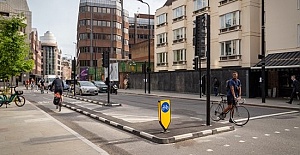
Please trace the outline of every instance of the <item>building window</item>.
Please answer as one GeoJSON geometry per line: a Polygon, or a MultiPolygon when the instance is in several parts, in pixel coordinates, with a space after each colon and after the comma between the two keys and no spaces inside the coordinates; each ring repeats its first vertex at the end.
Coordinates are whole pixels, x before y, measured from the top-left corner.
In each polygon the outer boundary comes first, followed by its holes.
{"type": "Polygon", "coordinates": [[[199,10],[201,10],[206,7],[208,6],[207,1],[208,0],[194,0],[194,10],[195,12],[199,10]]]}
{"type": "Polygon", "coordinates": [[[173,53],[174,57],[173,64],[185,64],[186,62],[186,50],[185,49],[181,49],[179,50],[174,50],[173,53]]]}
{"type": "Polygon", "coordinates": [[[175,20],[182,19],[185,14],[185,6],[180,6],[180,7],[173,9],[173,22],[175,20]]]}
{"type": "Polygon", "coordinates": [[[167,66],[167,52],[162,52],[164,53],[157,53],[157,66],[167,66]]]}
{"type": "Polygon", "coordinates": [[[185,28],[181,28],[173,30],[173,43],[179,42],[183,41],[186,37],[186,35],[185,28]]]}
{"type": "Polygon", "coordinates": [[[300,47],[300,24],[298,24],[298,47],[300,47]]]}
{"type": "Polygon", "coordinates": [[[241,45],[240,44],[240,40],[232,40],[223,42],[220,43],[221,49],[221,60],[231,59],[235,59],[239,58],[240,54],[241,45]],[[234,56],[232,57],[227,57],[229,56],[234,56]]]}
{"type": "Polygon", "coordinates": [[[237,29],[240,29],[240,11],[236,11],[236,12],[227,13],[227,14],[220,16],[220,21],[221,25],[219,26],[221,27],[220,31],[221,33],[224,32],[237,29]]]}
{"type": "Polygon", "coordinates": [[[164,25],[165,25],[165,24],[167,21],[167,14],[165,13],[163,14],[162,14],[158,16],[157,17],[157,25],[158,27],[164,25]]]}
{"type": "Polygon", "coordinates": [[[158,34],[157,37],[157,46],[161,46],[166,44],[167,42],[167,33],[161,33],[163,34],[158,34]]]}
{"type": "Polygon", "coordinates": [[[233,2],[238,0],[219,0],[220,5],[223,5],[233,2]]]}

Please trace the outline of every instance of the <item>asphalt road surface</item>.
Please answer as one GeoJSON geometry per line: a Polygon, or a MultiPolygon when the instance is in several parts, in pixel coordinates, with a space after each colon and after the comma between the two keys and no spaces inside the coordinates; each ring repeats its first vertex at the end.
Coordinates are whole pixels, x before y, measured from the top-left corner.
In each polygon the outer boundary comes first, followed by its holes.
{"type": "MultiPolygon", "coordinates": [[[[300,118],[299,114],[292,110],[270,108],[254,107],[246,106],[250,113],[252,118],[246,126],[242,127],[236,127],[235,131],[204,137],[166,145],[156,144],[144,139],[123,131],[94,120],[81,114],[70,110],[63,107],[61,112],[57,112],[52,102],[53,97],[52,94],[41,94],[37,92],[29,93],[25,93],[25,97],[30,101],[43,110],[81,135],[111,154],[120,154],[125,155],[129,154],[140,155],[164,154],[168,155],[181,154],[185,155],[212,154],[276,154],[280,155],[285,154],[299,154],[300,150],[299,146],[300,138],[300,118]]],[[[131,122],[140,122],[152,120],[157,120],[157,101],[166,98],[125,94],[120,93],[117,95],[111,95],[112,101],[122,103],[122,107],[106,107],[72,99],[64,98],[64,101],[82,106],[97,111],[104,113],[104,114],[131,122]]],[[[189,100],[170,98],[172,106],[172,117],[191,117],[195,119],[205,119],[206,103],[202,101],[189,100]]],[[[103,94],[96,96],[83,96],[87,98],[100,98],[105,99],[107,94],[103,94]]]]}

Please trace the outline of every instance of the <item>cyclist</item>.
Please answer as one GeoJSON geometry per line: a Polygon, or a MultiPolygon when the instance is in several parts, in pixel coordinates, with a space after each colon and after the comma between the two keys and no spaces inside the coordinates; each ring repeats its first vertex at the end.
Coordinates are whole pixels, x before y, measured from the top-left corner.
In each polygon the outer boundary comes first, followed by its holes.
{"type": "Polygon", "coordinates": [[[43,78],[39,81],[40,85],[41,93],[44,93],[45,84],[45,80],[43,78]]]}
{"type": "Polygon", "coordinates": [[[62,96],[64,85],[63,81],[58,77],[56,77],[56,79],[52,82],[51,87],[52,89],[54,86],[54,97],[59,97],[61,102],[62,102],[62,96]]]}
{"type": "MultiPolygon", "coordinates": [[[[228,81],[228,86],[229,88],[227,92],[227,101],[228,105],[220,115],[220,118],[223,119],[225,118],[227,112],[231,109],[233,104],[236,104],[237,100],[240,100],[241,98],[241,83],[239,79],[238,78],[238,74],[235,70],[234,72],[233,70],[232,75],[233,78],[228,81]]],[[[230,118],[229,121],[230,123],[234,123],[233,122],[230,118]]]]}

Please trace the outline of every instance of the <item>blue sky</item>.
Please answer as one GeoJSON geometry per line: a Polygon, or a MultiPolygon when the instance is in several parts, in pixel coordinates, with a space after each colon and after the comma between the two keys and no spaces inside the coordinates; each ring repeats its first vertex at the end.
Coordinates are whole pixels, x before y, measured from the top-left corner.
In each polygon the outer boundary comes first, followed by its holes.
{"type": "MultiPolygon", "coordinates": [[[[63,51],[64,56],[68,57],[75,55],[75,46],[73,42],[77,41],[76,40],[76,30],[78,11],[79,4],[80,0],[27,0],[29,8],[32,13],[32,27],[37,29],[40,37],[48,30],[52,32],[55,36],[57,40],[59,48],[63,51]]],[[[124,8],[129,11],[130,16],[133,16],[133,14],[138,12],[148,14],[148,9],[147,5],[137,1],[138,0],[124,0],[124,8]]],[[[143,0],[150,5],[151,14],[154,14],[156,10],[160,7],[162,7],[166,0],[143,0]]]]}

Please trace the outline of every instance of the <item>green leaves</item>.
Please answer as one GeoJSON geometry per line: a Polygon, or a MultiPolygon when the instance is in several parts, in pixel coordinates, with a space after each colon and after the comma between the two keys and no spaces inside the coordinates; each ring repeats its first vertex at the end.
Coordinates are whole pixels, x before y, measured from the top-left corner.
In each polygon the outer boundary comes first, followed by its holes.
{"type": "Polygon", "coordinates": [[[25,34],[19,30],[24,30],[26,27],[25,21],[25,17],[23,15],[19,15],[10,18],[6,18],[0,17],[0,77],[7,76],[15,76],[20,74],[23,72],[27,72],[31,70],[32,70],[34,64],[33,60],[29,58],[29,54],[30,50],[28,45],[25,40],[26,38],[26,34],[25,34]]]}

